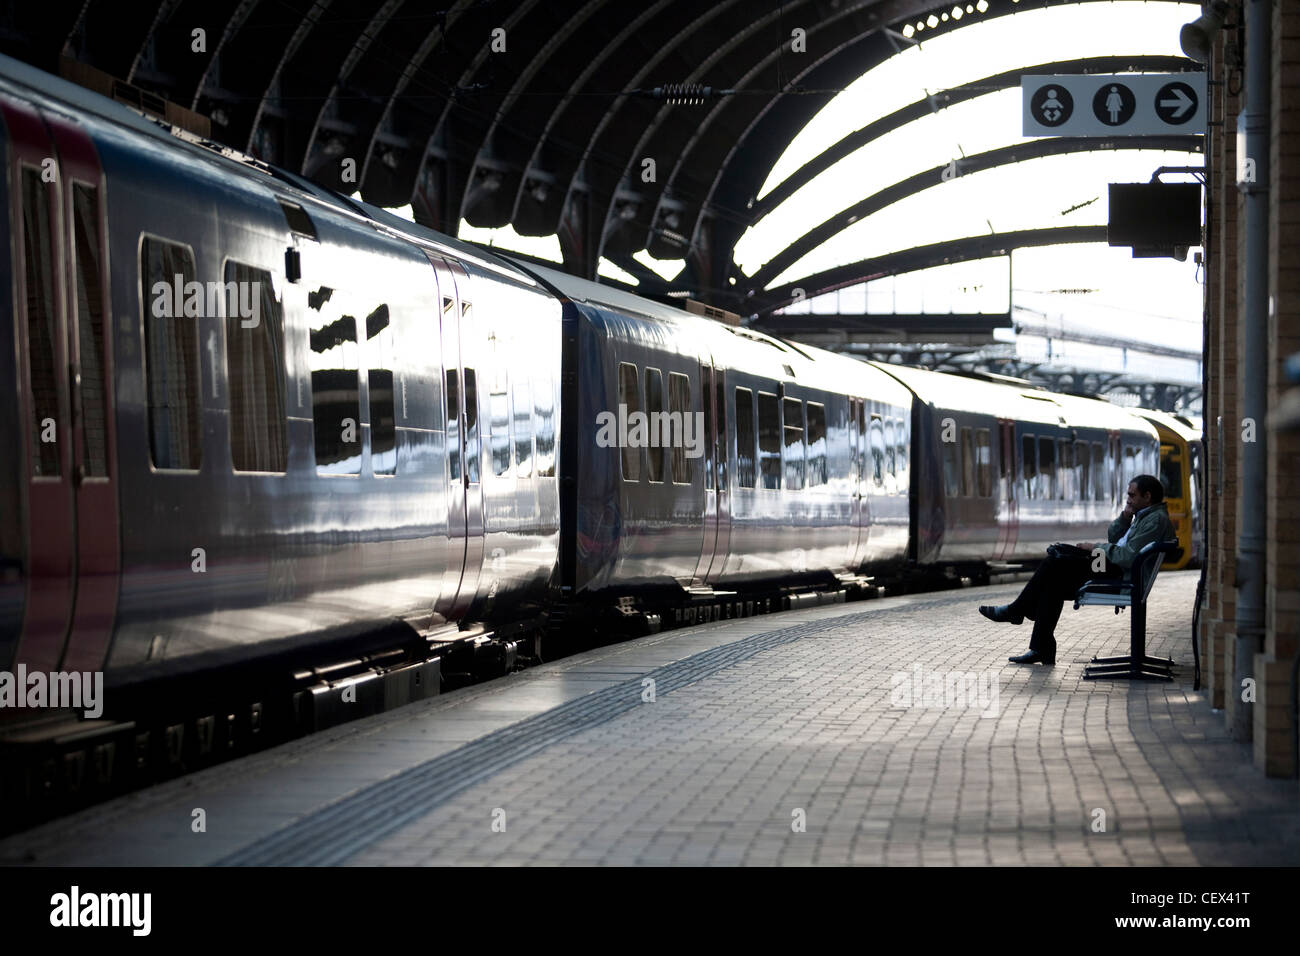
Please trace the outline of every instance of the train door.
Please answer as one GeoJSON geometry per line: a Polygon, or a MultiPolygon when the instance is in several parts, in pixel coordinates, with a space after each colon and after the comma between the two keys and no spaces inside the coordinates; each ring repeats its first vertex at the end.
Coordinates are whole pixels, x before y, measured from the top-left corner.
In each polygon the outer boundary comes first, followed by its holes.
{"type": "Polygon", "coordinates": [[[1017,482],[1015,425],[1012,421],[999,419],[999,429],[1001,437],[1000,451],[1001,455],[999,497],[999,546],[994,556],[1004,560],[1014,554],[1018,536],[1018,503],[1016,494],[1017,482]]]}
{"type": "Polygon", "coordinates": [[[101,667],[112,629],[120,554],[113,436],[111,347],[103,321],[107,298],[103,182],[95,148],[85,132],[63,119],[14,103],[2,106],[11,148],[8,168],[17,329],[21,431],[25,452],[26,614],[16,657],[33,670],[94,669],[101,667]]]}
{"type": "Polygon", "coordinates": [[[728,456],[725,372],[712,364],[711,359],[706,357],[701,366],[701,393],[705,418],[706,435],[704,539],[696,576],[699,580],[710,581],[723,574],[730,541],[730,508],[728,456]]]}
{"type": "Polygon", "coordinates": [[[435,611],[451,621],[463,616],[475,595],[483,557],[483,522],[477,374],[473,349],[465,346],[464,339],[473,334],[468,275],[458,266],[430,254],[437,279],[443,373],[448,506],[448,540],[443,580],[435,611]]]}
{"type": "Polygon", "coordinates": [[[855,569],[867,560],[871,519],[870,498],[868,492],[868,476],[870,456],[865,407],[865,399],[850,399],[850,430],[854,452],[853,512],[856,535],[850,534],[851,539],[855,537],[854,556],[851,569],[855,569]]]}

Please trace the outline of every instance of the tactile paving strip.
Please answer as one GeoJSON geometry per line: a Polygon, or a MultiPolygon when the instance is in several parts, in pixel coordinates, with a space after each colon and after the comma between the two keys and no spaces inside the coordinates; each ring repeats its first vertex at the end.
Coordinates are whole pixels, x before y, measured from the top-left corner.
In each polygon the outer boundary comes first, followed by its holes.
{"type": "Polygon", "coordinates": [[[215,862],[216,866],[319,866],[340,864],[392,833],[426,815],[443,802],[558,741],[618,717],[642,704],[643,680],[653,678],[656,698],[702,679],[771,648],[889,614],[949,606],[949,602],[937,601],[892,608],[883,608],[785,627],[716,647],[576,699],[501,729],[361,790],[294,823],[260,841],[215,862]]]}

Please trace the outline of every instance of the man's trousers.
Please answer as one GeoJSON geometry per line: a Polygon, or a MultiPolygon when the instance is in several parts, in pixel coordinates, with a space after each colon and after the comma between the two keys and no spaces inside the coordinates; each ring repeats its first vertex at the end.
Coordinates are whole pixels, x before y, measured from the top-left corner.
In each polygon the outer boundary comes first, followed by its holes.
{"type": "Polygon", "coordinates": [[[1124,577],[1124,569],[1108,564],[1106,571],[1097,572],[1092,569],[1093,556],[1049,557],[1041,563],[1019,597],[1010,606],[1013,611],[1035,622],[1029,648],[1048,657],[1055,657],[1056,645],[1054,630],[1067,600],[1073,601],[1079,588],[1088,581],[1101,579],[1120,580],[1124,577]]]}

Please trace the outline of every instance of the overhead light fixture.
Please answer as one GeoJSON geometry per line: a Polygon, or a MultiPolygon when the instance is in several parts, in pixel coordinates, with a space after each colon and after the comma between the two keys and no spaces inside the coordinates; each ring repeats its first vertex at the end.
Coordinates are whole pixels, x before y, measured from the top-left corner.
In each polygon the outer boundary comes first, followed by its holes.
{"type": "Polygon", "coordinates": [[[1227,0],[1210,0],[1209,7],[1195,20],[1183,26],[1180,32],[1180,45],[1186,56],[1201,63],[1207,63],[1215,36],[1223,26],[1228,10],[1227,0]]]}

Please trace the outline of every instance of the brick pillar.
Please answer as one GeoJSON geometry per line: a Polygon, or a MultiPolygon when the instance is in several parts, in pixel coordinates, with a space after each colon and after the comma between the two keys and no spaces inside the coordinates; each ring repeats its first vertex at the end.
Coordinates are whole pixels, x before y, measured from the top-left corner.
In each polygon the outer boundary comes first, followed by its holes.
{"type": "MultiPolygon", "coordinates": [[[[1270,432],[1268,439],[1267,502],[1270,529],[1266,546],[1266,628],[1264,652],[1255,656],[1259,695],[1254,715],[1253,739],[1255,764],[1269,776],[1297,776],[1293,746],[1291,670],[1300,639],[1300,432],[1270,432]]],[[[1269,409],[1275,408],[1287,385],[1281,371],[1285,357],[1300,351],[1300,4],[1275,4],[1273,18],[1269,274],[1270,315],[1268,324],[1269,370],[1269,409]]]]}

